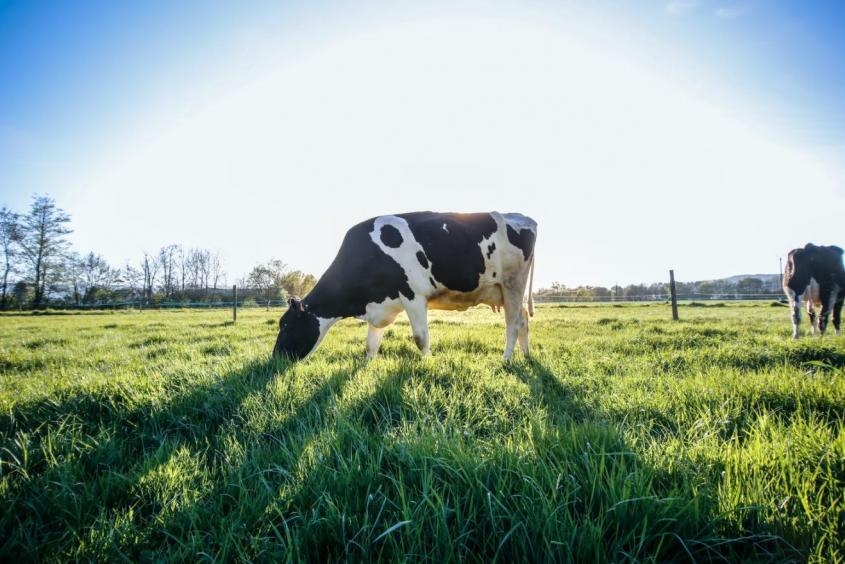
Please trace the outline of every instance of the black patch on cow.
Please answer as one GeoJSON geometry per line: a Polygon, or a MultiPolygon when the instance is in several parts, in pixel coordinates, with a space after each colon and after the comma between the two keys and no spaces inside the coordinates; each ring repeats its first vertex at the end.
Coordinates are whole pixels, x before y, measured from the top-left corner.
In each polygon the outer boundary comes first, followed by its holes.
{"type": "Polygon", "coordinates": [[[429,265],[429,263],[423,251],[419,251],[415,254],[420,264],[424,269],[428,269],[429,265]]]}
{"type": "Polygon", "coordinates": [[[492,274],[492,278],[495,278],[496,276],[496,272],[493,272],[492,274]]]}
{"type": "Polygon", "coordinates": [[[319,321],[315,315],[306,311],[301,311],[297,308],[291,307],[284,313],[279,322],[280,329],[273,352],[274,356],[283,356],[295,360],[305,357],[315,346],[319,337],[319,321]]]}
{"type": "Polygon", "coordinates": [[[466,292],[474,290],[478,287],[480,275],[485,271],[484,256],[480,247],[481,241],[495,232],[498,226],[490,213],[458,214],[454,213],[416,212],[399,215],[407,221],[413,236],[423,248],[431,266],[433,276],[439,283],[452,290],[466,292]]]}
{"type": "Polygon", "coordinates": [[[535,241],[535,233],[530,229],[522,229],[518,232],[508,224],[507,229],[507,234],[509,242],[522,250],[524,260],[528,260],[532,254],[535,241]]]}
{"type": "Polygon", "coordinates": [[[496,249],[496,243],[490,243],[487,247],[487,256],[488,260],[492,255],[493,257],[493,251],[497,250],[496,249]]]}
{"type": "Polygon", "coordinates": [[[380,235],[381,241],[387,246],[391,248],[397,248],[401,246],[403,239],[401,234],[398,229],[391,225],[385,225],[381,227],[380,235]]]}
{"type": "MultiPolygon", "coordinates": [[[[366,305],[374,302],[381,302],[388,298],[395,299],[402,295],[409,299],[414,299],[414,293],[411,289],[404,271],[396,261],[385,253],[370,237],[374,229],[374,218],[353,226],[346,234],[336,257],[311,292],[302,300],[309,310],[321,318],[348,317],[360,316],[364,314],[366,305]]],[[[385,228],[392,226],[383,226],[381,235],[383,239],[385,228]]]]}
{"type": "Polygon", "coordinates": [[[437,285],[435,280],[431,277],[430,276],[429,280],[432,286],[432,287],[437,288],[437,285]]]}

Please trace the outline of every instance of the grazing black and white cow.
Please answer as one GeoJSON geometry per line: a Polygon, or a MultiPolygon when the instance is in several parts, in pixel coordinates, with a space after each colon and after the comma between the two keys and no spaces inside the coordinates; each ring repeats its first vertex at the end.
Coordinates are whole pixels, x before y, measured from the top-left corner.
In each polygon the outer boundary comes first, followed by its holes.
{"type": "Polygon", "coordinates": [[[404,310],[409,318],[415,342],[424,355],[430,354],[427,309],[462,310],[480,304],[504,308],[506,321],[505,360],[512,356],[517,339],[525,355],[529,353],[528,316],[534,314],[530,287],[527,312],[522,304],[533,264],[537,225],[533,219],[518,213],[454,213],[415,212],[371,218],[354,226],[346,234],[336,257],[310,293],[301,300],[290,299],[288,309],[281,317],[274,355],[302,359],[314,351],[332,325],[343,318],[354,317],[369,323],[366,350],[368,360],[376,356],[386,327],[404,310]]]}
{"type": "Polygon", "coordinates": [[[783,288],[789,300],[792,314],[793,339],[798,339],[799,333],[801,298],[805,300],[813,333],[817,327],[820,334],[824,334],[831,309],[833,313],[833,322],[837,335],[840,334],[841,312],[845,298],[845,267],[843,267],[843,249],[836,246],[817,246],[809,242],[805,247],[791,250],[788,254],[783,280],[783,288]],[[817,321],[814,307],[820,304],[821,310],[817,321]]]}

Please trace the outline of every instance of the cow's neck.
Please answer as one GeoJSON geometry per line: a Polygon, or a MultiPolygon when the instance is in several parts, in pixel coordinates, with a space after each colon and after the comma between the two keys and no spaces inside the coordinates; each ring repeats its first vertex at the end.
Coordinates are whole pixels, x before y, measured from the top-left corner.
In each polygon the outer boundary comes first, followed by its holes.
{"type": "Polygon", "coordinates": [[[319,336],[311,352],[317,348],[331,327],[340,320],[343,316],[333,315],[329,306],[331,302],[327,300],[326,294],[318,289],[319,283],[302,301],[306,311],[310,311],[317,318],[319,325],[319,336]]]}
{"type": "Polygon", "coordinates": [[[322,278],[302,301],[315,316],[325,319],[339,319],[361,315],[364,311],[365,303],[361,303],[353,297],[353,293],[347,288],[331,282],[326,283],[322,278]]]}

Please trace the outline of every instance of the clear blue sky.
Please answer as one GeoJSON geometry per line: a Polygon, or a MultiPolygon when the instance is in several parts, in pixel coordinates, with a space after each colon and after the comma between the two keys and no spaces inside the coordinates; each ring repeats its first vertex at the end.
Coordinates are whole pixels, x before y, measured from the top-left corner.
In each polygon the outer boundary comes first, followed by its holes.
{"type": "Polygon", "coordinates": [[[333,257],[347,226],[376,214],[421,209],[522,211],[540,222],[537,272],[539,284],[621,284],[662,280],[671,267],[682,281],[776,270],[778,257],[808,241],[845,245],[845,2],[744,1],[508,2],[359,3],[313,2],[52,2],[0,0],[0,204],[25,212],[33,194],[49,194],[71,215],[75,250],[99,252],[117,266],[172,242],[221,250],[231,283],[256,263],[274,257],[319,276],[333,257]]]}

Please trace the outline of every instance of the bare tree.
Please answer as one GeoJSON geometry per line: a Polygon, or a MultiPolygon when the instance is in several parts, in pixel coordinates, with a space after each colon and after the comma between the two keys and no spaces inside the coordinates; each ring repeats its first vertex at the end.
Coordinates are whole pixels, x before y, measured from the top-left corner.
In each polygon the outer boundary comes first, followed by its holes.
{"type": "Polygon", "coordinates": [[[83,301],[87,303],[93,302],[112,292],[116,284],[120,278],[120,272],[112,268],[103,257],[90,251],[79,263],[80,271],[81,288],[83,296],[83,301]]]}
{"type": "Polygon", "coordinates": [[[122,279],[128,286],[130,291],[130,295],[134,295],[143,294],[144,275],[141,271],[128,264],[126,264],[122,272],[122,279]]]}
{"type": "Polygon", "coordinates": [[[188,272],[188,254],[180,244],[177,251],[177,264],[179,268],[180,292],[184,294],[186,287],[186,280],[188,272]]]}
{"type": "Polygon", "coordinates": [[[3,269],[2,294],[0,297],[0,305],[6,306],[8,298],[7,292],[9,275],[13,272],[16,261],[18,257],[21,235],[19,225],[19,215],[13,212],[4,206],[0,211],[0,247],[2,247],[3,259],[3,269]]]}
{"type": "Polygon", "coordinates": [[[210,255],[210,271],[213,288],[218,289],[218,284],[225,283],[225,273],[223,269],[223,263],[219,250],[210,255]]]}
{"type": "Polygon", "coordinates": [[[211,273],[210,260],[210,251],[203,249],[197,249],[195,252],[195,257],[198,276],[198,288],[204,289],[206,295],[208,294],[210,274],[211,273]]]}
{"type": "Polygon", "coordinates": [[[202,249],[192,248],[185,253],[182,262],[184,288],[202,290],[207,294],[213,281],[215,285],[221,276],[222,270],[222,264],[218,254],[212,254],[208,249],[202,249]]]}
{"type": "Polygon", "coordinates": [[[185,287],[188,289],[194,289],[201,288],[201,265],[202,259],[200,250],[196,249],[189,249],[186,253],[185,267],[186,275],[186,282],[185,287]]]}
{"type": "Polygon", "coordinates": [[[21,232],[21,246],[24,257],[30,266],[34,287],[33,305],[37,307],[41,306],[45,297],[45,291],[48,277],[60,264],[68,244],[65,236],[73,231],[65,225],[70,221],[69,215],[57,207],[54,200],[46,196],[35,196],[28,215],[23,216],[20,226],[21,232]]]}
{"type": "Polygon", "coordinates": [[[163,280],[162,287],[165,297],[170,298],[175,294],[177,281],[175,277],[176,273],[176,268],[178,264],[178,258],[179,246],[172,244],[161,248],[157,258],[161,271],[163,280]]]}
{"type": "Polygon", "coordinates": [[[72,252],[65,257],[64,276],[70,287],[73,303],[78,306],[81,302],[83,291],[81,290],[82,284],[82,267],[83,259],[77,252],[72,252]]]}
{"type": "Polygon", "coordinates": [[[155,282],[158,274],[159,264],[152,256],[145,252],[140,266],[143,277],[143,295],[147,302],[152,301],[155,286],[155,282]]]}

